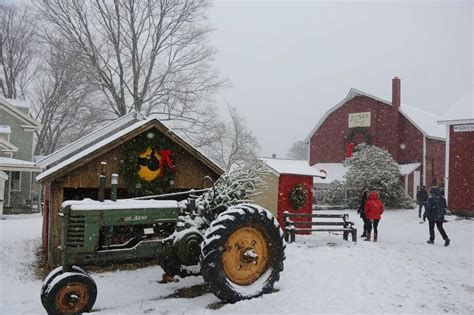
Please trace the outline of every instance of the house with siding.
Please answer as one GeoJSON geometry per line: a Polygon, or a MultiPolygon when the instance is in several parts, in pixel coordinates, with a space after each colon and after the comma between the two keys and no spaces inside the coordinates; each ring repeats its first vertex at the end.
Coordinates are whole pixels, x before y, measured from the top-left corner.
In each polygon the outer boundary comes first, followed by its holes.
{"type": "Polygon", "coordinates": [[[36,196],[32,193],[33,189],[34,173],[39,172],[39,168],[35,166],[33,161],[34,143],[34,132],[41,127],[40,123],[33,119],[29,114],[29,107],[27,103],[22,101],[7,99],[0,96],[0,171],[4,173],[8,176],[8,180],[4,183],[2,203],[3,207],[3,213],[21,213],[34,211],[33,206],[33,200],[36,196]]]}

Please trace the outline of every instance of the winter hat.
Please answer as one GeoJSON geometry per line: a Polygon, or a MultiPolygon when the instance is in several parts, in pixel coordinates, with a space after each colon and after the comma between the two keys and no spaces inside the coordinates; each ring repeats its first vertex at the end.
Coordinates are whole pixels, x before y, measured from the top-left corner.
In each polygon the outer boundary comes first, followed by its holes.
{"type": "Polygon", "coordinates": [[[431,194],[437,196],[441,195],[439,194],[441,193],[439,188],[437,187],[432,187],[431,190],[431,194]]]}

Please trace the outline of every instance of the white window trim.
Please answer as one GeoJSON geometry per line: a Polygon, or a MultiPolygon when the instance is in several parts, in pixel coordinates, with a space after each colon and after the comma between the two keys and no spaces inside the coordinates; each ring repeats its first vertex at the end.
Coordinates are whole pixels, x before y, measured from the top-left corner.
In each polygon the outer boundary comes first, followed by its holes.
{"type": "Polygon", "coordinates": [[[21,189],[22,185],[21,187],[22,182],[21,178],[22,176],[22,172],[18,171],[11,171],[9,175],[11,176],[9,176],[10,184],[10,191],[13,192],[21,192],[21,189]],[[12,179],[13,179],[11,175],[12,175],[13,172],[18,172],[19,174],[19,188],[18,190],[14,189],[13,190],[12,183],[12,179]]]}

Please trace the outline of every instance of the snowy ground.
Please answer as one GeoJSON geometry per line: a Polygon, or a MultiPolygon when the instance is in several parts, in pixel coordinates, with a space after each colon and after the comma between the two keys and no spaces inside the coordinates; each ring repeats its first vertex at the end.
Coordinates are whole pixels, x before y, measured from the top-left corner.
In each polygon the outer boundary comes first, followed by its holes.
{"type": "MultiPolygon", "coordinates": [[[[451,246],[444,248],[438,233],[435,245],[427,245],[428,231],[427,223],[420,225],[414,210],[386,211],[379,226],[379,243],[360,241],[356,244],[343,241],[341,235],[321,233],[310,236],[297,236],[296,243],[287,246],[285,268],[273,294],[233,304],[221,305],[214,295],[206,293],[193,298],[165,298],[180,288],[202,285],[203,281],[201,277],[186,278],[177,283],[159,284],[162,272],[160,267],[151,267],[130,271],[120,271],[92,274],[97,283],[99,292],[92,314],[164,314],[279,313],[304,314],[327,313],[441,313],[474,314],[474,269],[473,264],[474,220],[458,220],[453,216],[448,217],[449,222],[444,225],[452,241],[451,246]]],[[[34,251],[40,244],[41,217],[37,215],[24,216],[9,216],[0,221],[0,251],[1,255],[0,286],[0,314],[45,314],[39,299],[41,281],[33,276],[34,251]]],[[[360,227],[360,222],[354,211],[348,210],[351,218],[360,227]]]]}

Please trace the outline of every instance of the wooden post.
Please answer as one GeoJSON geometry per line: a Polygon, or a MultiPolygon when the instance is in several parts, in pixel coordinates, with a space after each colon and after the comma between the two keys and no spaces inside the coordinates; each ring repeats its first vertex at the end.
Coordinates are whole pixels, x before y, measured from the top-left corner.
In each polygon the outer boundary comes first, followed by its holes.
{"type": "Polygon", "coordinates": [[[99,184],[98,197],[98,201],[103,202],[105,198],[105,187],[106,171],[106,167],[107,163],[105,162],[101,162],[101,168],[99,178],[99,184]]]}

